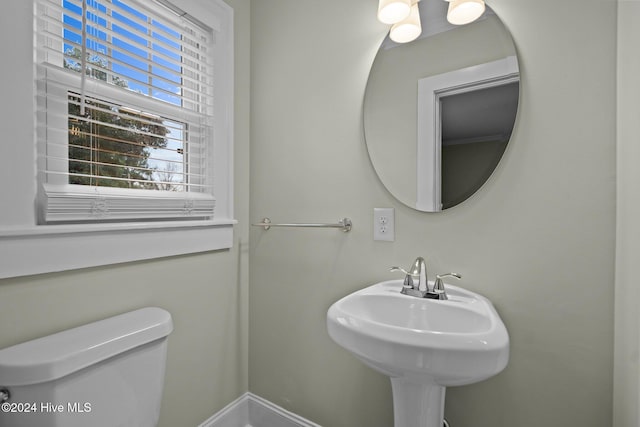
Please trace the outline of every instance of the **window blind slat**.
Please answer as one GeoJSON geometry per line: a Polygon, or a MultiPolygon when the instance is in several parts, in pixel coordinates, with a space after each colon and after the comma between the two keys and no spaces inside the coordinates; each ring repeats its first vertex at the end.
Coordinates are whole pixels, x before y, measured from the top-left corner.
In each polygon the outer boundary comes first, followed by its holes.
{"type": "MultiPolygon", "coordinates": [[[[121,33],[114,34],[113,28],[106,26],[101,26],[100,31],[112,31],[111,36],[123,37],[132,40],[138,39],[147,43],[146,49],[155,43],[181,56],[186,50],[192,58],[196,52],[206,53],[207,46],[211,41],[211,33],[190,24],[188,20],[182,19],[156,24],[157,20],[153,16],[155,11],[146,10],[145,19],[126,10],[115,4],[110,8],[99,8],[91,7],[91,3],[88,3],[91,13],[96,17],[91,21],[99,25],[101,20],[109,22],[114,26],[130,32],[133,37],[129,37],[125,34],[121,33]],[[172,32],[180,37],[174,37],[167,29],[170,25],[172,32]],[[158,37],[152,37],[155,32],[158,37]],[[121,20],[117,17],[127,18],[121,20]]],[[[141,5],[137,5],[138,11],[146,8],[141,5]]]]}
{"type": "MultiPolygon", "coordinates": [[[[183,92],[201,93],[210,94],[212,89],[212,84],[209,82],[200,78],[198,74],[199,71],[189,66],[185,63],[181,63],[182,73],[180,83],[176,82],[157,73],[151,74],[141,68],[122,60],[110,58],[110,63],[138,71],[140,75],[146,77],[146,81],[127,75],[115,72],[111,69],[100,66],[97,59],[90,63],[91,67],[107,74],[112,78],[117,78],[123,81],[135,80],[137,84],[146,86],[150,89],[153,88],[177,96],[176,93],[167,91],[162,87],[156,85],[152,86],[148,84],[148,80],[156,80],[161,81],[169,85],[174,85],[181,88],[183,92]]],[[[59,63],[65,60],[69,63],[77,62],[79,66],[79,60],[66,53],[60,53],[58,48],[53,47],[43,47],[44,51],[50,53],[59,58],[59,63]]],[[[149,67],[153,67],[169,74],[175,74],[176,71],[150,60],[141,57],[134,53],[129,53],[149,67]]],[[[80,45],[71,41],[65,43],[79,49],[80,45]]],[[[96,59],[104,55],[100,53],[95,53],[96,59]]],[[[105,43],[105,46],[112,47],[111,43],[105,43]]]]}
{"type": "MultiPolygon", "coordinates": [[[[177,49],[169,45],[164,45],[159,41],[155,41],[150,37],[145,37],[145,41],[158,46],[156,48],[140,45],[132,47],[137,49],[127,51],[125,47],[114,43],[108,39],[101,39],[92,34],[88,34],[87,38],[93,46],[108,48],[111,50],[126,52],[127,55],[132,55],[141,61],[145,61],[149,64],[163,69],[168,72],[175,73],[180,71],[170,67],[178,67],[184,70],[197,74],[203,72],[202,67],[213,65],[206,61],[188,61],[185,59],[180,59],[186,54],[193,58],[199,58],[202,52],[194,52],[184,47],[177,49]],[[149,57],[154,57],[166,62],[169,66],[167,67],[157,62],[150,61],[149,57]],[[179,56],[179,58],[171,57],[169,53],[179,56]],[[167,53],[157,49],[163,48],[167,53]],[[144,57],[141,53],[145,53],[144,57]]],[[[121,35],[109,29],[102,30],[106,36],[114,37],[118,39],[122,38],[130,45],[136,42],[128,40],[121,35]]],[[[97,55],[108,55],[105,51],[100,50],[96,48],[86,48],[97,55]]],[[[66,39],[63,43],[77,47],[82,46],[70,39],[66,39]]],[[[64,38],[58,36],[48,30],[47,35],[53,39],[64,40],[64,38]]],[[[63,25],[62,28],[72,32],[76,30],[70,25],[63,25]]],[[[194,80],[204,84],[205,82],[201,80],[194,80]]]]}
{"type": "MultiPolygon", "coordinates": [[[[53,25],[56,24],[55,18],[50,17],[42,19],[44,22],[52,25],[46,27],[41,30],[43,37],[47,38],[49,42],[55,42],[59,44],[66,44],[81,49],[81,44],[74,40],[69,38],[65,38],[62,34],[63,29],[71,32],[78,31],[68,24],[53,25]]],[[[173,66],[181,68],[195,74],[202,73],[203,71],[202,67],[210,67],[214,65],[207,60],[204,55],[202,60],[194,66],[192,61],[190,62],[183,61],[172,57],[167,54],[157,50],[150,50],[146,47],[140,46],[140,50],[145,50],[148,56],[155,57],[165,61],[173,66]]],[[[89,33],[88,38],[94,45],[101,45],[119,50],[123,50],[123,47],[115,45],[107,39],[103,40],[97,38],[89,33]]],[[[167,46],[167,47],[162,46],[160,42],[153,42],[169,52],[179,56],[186,52],[182,50],[167,46]]],[[[148,60],[137,52],[131,51],[127,54],[134,55],[142,60],[148,60]]],[[[96,49],[87,49],[99,55],[106,55],[106,53],[96,49]]],[[[45,46],[57,52],[60,50],[58,45],[54,46],[45,46]]],[[[105,28],[105,34],[111,36],[116,34],[105,28]]],[[[202,76],[200,81],[193,79],[194,82],[206,83],[202,76]]],[[[177,72],[177,70],[165,67],[168,71],[177,72]]],[[[150,62],[155,66],[161,66],[163,65],[150,62]]],[[[78,33],[78,39],[80,38],[78,33]]]]}
{"type": "MultiPolygon", "coordinates": [[[[209,112],[213,105],[213,96],[202,100],[202,111],[175,105],[154,99],[146,95],[129,90],[122,90],[104,81],[98,80],[89,80],[87,84],[88,90],[101,94],[101,102],[116,105],[125,105],[131,109],[144,111],[151,114],[175,117],[190,123],[199,123],[203,124],[211,122],[211,116],[209,112]],[[113,101],[112,98],[118,98],[118,102],[113,101]]],[[[63,91],[70,88],[76,88],[75,92],[79,94],[80,86],[79,73],[71,73],[61,67],[46,62],[38,67],[42,75],[37,79],[38,89],[37,96],[41,97],[40,102],[52,95],[47,93],[47,88],[54,88],[63,91]]]]}
{"type": "MultiPolygon", "coordinates": [[[[137,185],[118,187],[112,187],[115,188],[134,188],[139,189],[144,184],[148,184],[149,187],[154,187],[155,184],[170,184],[179,187],[186,187],[199,190],[197,191],[206,195],[208,193],[202,190],[209,190],[212,185],[205,184],[201,184],[190,182],[179,182],[168,180],[158,180],[152,181],[113,177],[84,173],[66,172],[46,171],[47,175],[55,175],[69,177],[69,176],[96,180],[109,181],[109,180],[118,181],[124,183],[136,183],[141,185],[137,185]]],[[[90,187],[95,188],[96,186],[90,187]]]]}
{"type": "MultiPolygon", "coordinates": [[[[121,187],[113,187],[118,189],[127,188],[138,189],[138,190],[146,188],[144,186],[153,187],[157,187],[152,192],[159,190],[164,190],[163,185],[170,185],[177,188],[171,191],[181,192],[185,190],[177,187],[194,188],[199,190],[210,189],[209,185],[190,183],[183,183],[167,180],[160,180],[152,181],[129,179],[113,177],[106,177],[101,175],[97,175],[77,173],[70,173],[48,172],[46,174],[59,175],[70,177],[84,178],[91,179],[98,181],[110,181],[108,180],[118,181],[124,183],[135,183],[136,185],[121,187]]],[[[92,188],[100,187],[98,186],[93,186],[92,188]]]]}

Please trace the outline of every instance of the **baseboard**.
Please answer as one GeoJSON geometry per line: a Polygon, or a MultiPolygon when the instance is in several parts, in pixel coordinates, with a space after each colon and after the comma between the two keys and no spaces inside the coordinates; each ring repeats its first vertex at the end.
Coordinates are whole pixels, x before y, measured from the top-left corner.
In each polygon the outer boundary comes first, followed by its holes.
{"type": "Polygon", "coordinates": [[[249,421],[248,398],[248,393],[246,393],[229,404],[198,426],[200,427],[252,427],[249,421]]]}
{"type": "Polygon", "coordinates": [[[322,427],[269,401],[251,393],[246,393],[215,414],[198,427],[322,427]]]}

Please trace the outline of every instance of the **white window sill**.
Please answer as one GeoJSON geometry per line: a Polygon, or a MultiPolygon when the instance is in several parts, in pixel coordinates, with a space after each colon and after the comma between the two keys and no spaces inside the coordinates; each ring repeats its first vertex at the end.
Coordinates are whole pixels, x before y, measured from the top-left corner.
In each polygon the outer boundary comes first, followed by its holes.
{"type": "Polygon", "coordinates": [[[116,224],[51,225],[22,228],[0,228],[0,278],[4,278],[63,271],[67,270],[194,253],[231,248],[233,241],[233,226],[237,221],[229,219],[213,221],[191,221],[187,223],[164,222],[116,224]]]}

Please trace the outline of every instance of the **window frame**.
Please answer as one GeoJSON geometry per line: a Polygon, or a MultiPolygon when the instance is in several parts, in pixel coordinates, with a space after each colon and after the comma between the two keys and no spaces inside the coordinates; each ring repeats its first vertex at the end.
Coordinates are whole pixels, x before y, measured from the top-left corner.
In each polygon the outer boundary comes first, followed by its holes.
{"type": "Polygon", "coordinates": [[[0,278],[37,274],[231,248],[233,244],[233,225],[237,222],[233,217],[233,62],[233,9],[221,0],[213,0],[204,5],[196,0],[171,0],[172,4],[216,30],[216,43],[214,47],[217,85],[215,93],[212,166],[216,209],[214,218],[206,220],[125,222],[74,224],[38,224],[37,140],[34,125],[37,113],[35,97],[35,74],[20,72],[29,66],[34,67],[32,50],[34,45],[33,26],[34,1],[13,3],[13,19],[0,29],[0,37],[6,40],[18,39],[14,45],[4,47],[6,53],[12,52],[15,69],[9,70],[1,85],[7,95],[0,111],[0,123],[5,131],[0,137],[0,159],[7,159],[0,169],[0,178],[6,183],[0,190],[0,278]]]}

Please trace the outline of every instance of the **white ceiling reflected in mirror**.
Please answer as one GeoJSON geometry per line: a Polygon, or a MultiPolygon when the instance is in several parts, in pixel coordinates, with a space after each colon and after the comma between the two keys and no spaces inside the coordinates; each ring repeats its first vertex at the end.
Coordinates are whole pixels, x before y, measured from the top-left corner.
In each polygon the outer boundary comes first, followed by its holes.
{"type": "Polygon", "coordinates": [[[487,5],[478,20],[466,25],[453,25],[446,19],[454,3],[441,0],[421,0],[418,4],[422,29],[420,37],[410,43],[398,44],[387,37],[381,45],[369,75],[364,104],[364,121],[366,144],[373,165],[384,186],[402,203],[422,211],[435,212],[455,206],[474,194],[489,177],[500,161],[511,135],[515,121],[519,94],[519,73],[515,47],[509,33],[492,9],[487,5]]]}

